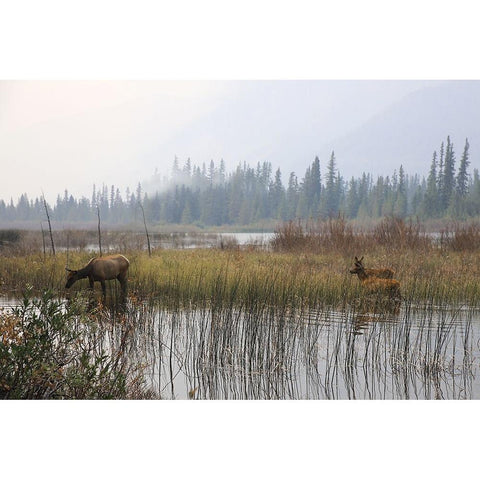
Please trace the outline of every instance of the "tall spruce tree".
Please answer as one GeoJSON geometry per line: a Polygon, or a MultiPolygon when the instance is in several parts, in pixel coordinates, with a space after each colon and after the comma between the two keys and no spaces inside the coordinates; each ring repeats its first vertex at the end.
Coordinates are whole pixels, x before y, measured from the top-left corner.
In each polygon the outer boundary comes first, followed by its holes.
{"type": "Polygon", "coordinates": [[[346,215],[350,218],[356,218],[358,213],[359,204],[358,183],[353,176],[349,183],[348,189],[346,197],[346,215]]]}
{"type": "Polygon", "coordinates": [[[423,200],[421,208],[422,213],[426,218],[435,217],[438,213],[438,190],[437,167],[437,153],[438,152],[434,151],[431,165],[429,175],[427,181],[426,191],[423,200]]]}
{"type": "Polygon", "coordinates": [[[322,202],[324,206],[323,213],[328,216],[333,216],[338,213],[340,197],[339,199],[339,189],[337,183],[336,166],[335,155],[333,151],[332,152],[329,163],[327,167],[326,185],[323,193],[323,197],[324,201],[322,202]]]}
{"type": "Polygon", "coordinates": [[[319,214],[321,191],[321,181],[320,162],[318,156],[316,156],[313,163],[312,162],[310,181],[308,187],[307,198],[308,198],[307,202],[309,206],[309,215],[315,218],[319,214]]]}
{"type": "Polygon", "coordinates": [[[298,181],[297,177],[294,172],[291,172],[289,178],[288,186],[286,194],[286,220],[293,220],[296,216],[298,200],[299,190],[298,181]]]}
{"type": "Polygon", "coordinates": [[[447,143],[445,152],[445,156],[443,176],[443,189],[441,201],[443,211],[447,210],[455,188],[455,154],[453,148],[453,143],[451,143],[449,135],[447,138],[447,143]]]}
{"type": "Polygon", "coordinates": [[[468,192],[469,180],[469,176],[467,170],[470,163],[469,160],[469,143],[467,137],[465,144],[463,153],[461,158],[457,176],[456,183],[456,190],[460,198],[464,198],[468,192]]]}

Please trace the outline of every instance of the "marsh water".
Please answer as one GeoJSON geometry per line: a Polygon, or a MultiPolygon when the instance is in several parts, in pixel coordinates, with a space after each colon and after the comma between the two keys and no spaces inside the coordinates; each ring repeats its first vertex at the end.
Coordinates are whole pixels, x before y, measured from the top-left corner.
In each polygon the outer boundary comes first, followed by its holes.
{"type": "MultiPolygon", "coordinates": [[[[401,307],[393,313],[369,313],[354,311],[282,311],[263,307],[249,311],[181,310],[174,312],[145,305],[136,307],[130,319],[133,325],[133,333],[126,353],[130,361],[143,365],[147,387],[158,397],[165,399],[465,399],[480,398],[480,384],[478,380],[480,325],[480,312],[448,309],[413,310],[401,307]]],[[[112,346],[120,337],[123,324],[117,323],[113,314],[108,336],[112,346]]]]}
{"type": "MultiPolygon", "coordinates": [[[[249,246],[266,247],[274,236],[274,232],[259,232],[205,233],[195,233],[189,232],[181,233],[162,234],[154,233],[149,238],[152,249],[158,248],[167,249],[219,248],[238,246],[249,246]]],[[[128,240],[120,240],[116,238],[112,240],[104,239],[104,249],[107,251],[117,251],[125,248],[127,244],[145,250],[147,249],[147,243],[144,233],[129,233],[127,236],[128,240]]],[[[80,248],[93,252],[98,251],[98,243],[86,243],[80,248]]],[[[60,251],[67,250],[67,245],[62,244],[56,249],[60,251]]]]}
{"type": "MultiPolygon", "coordinates": [[[[156,398],[167,399],[464,399],[480,399],[478,372],[480,356],[480,312],[461,308],[399,306],[392,311],[374,313],[352,308],[343,311],[327,310],[303,310],[291,311],[262,305],[250,307],[248,311],[235,309],[164,309],[149,301],[132,304],[130,300],[121,310],[113,303],[104,307],[99,318],[102,342],[109,349],[117,349],[127,324],[131,331],[122,353],[133,366],[140,366],[146,387],[156,398]]],[[[0,302],[3,311],[16,304],[19,300],[2,298],[0,302]]]]}

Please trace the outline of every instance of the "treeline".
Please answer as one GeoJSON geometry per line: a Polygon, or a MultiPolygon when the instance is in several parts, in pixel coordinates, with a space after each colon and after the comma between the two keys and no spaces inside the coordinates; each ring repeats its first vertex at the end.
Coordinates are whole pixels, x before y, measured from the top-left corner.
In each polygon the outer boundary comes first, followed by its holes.
{"type": "MultiPolygon", "coordinates": [[[[333,152],[323,168],[317,156],[300,179],[294,172],[290,173],[285,185],[280,169],[273,170],[269,162],[258,163],[255,167],[243,163],[227,174],[223,160],[217,166],[212,159],[209,165],[195,166],[189,159],[181,167],[176,157],[169,177],[161,177],[157,171],[144,187],[139,183],[134,191],[127,189],[123,194],[114,186],[97,188],[94,184],[91,197],[75,198],[66,191],[58,196],[54,205],[47,205],[54,221],[73,223],[94,221],[99,213],[104,222],[121,225],[140,221],[139,205],[143,206],[147,222],[154,224],[170,223],[214,226],[227,224],[248,225],[267,220],[291,220],[297,218],[326,218],[340,214],[348,218],[376,218],[392,215],[400,217],[417,216],[422,219],[447,217],[464,218],[480,215],[480,179],[478,169],[469,174],[469,144],[467,139],[458,163],[452,141],[448,137],[433,154],[428,178],[407,174],[401,166],[389,176],[374,176],[365,173],[359,178],[345,179],[338,170],[333,152]]],[[[42,198],[31,200],[24,193],[16,203],[0,200],[0,221],[42,221],[45,217],[45,208],[42,198]]]]}

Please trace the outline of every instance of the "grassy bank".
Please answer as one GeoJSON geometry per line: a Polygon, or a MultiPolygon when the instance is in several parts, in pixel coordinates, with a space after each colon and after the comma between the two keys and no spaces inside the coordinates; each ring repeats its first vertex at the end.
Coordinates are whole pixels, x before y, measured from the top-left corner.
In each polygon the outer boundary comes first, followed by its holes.
{"type": "MultiPolygon", "coordinates": [[[[354,302],[363,295],[359,281],[349,273],[355,255],[365,256],[364,265],[371,268],[388,267],[396,271],[395,278],[400,281],[402,296],[405,301],[416,305],[465,304],[472,307],[480,307],[480,228],[478,224],[446,226],[436,237],[427,235],[421,225],[391,218],[379,223],[373,230],[366,232],[359,231],[341,219],[307,224],[289,223],[279,228],[270,248],[241,248],[234,243],[226,248],[168,249],[154,249],[151,257],[144,249],[125,241],[118,249],[130,259],[129,282],[130,297],[155,300],[165,305],[214,306],[239,306],[243,308],[254,308],[259,305],[286,307],[341,307],[354,302]]],[[[33,247],[29,250],[12,248],[2,250],[0,277],[0,293],[18,295],[28,284],[37,293],[49,288],[61,295],[64,293],[65,267],[81,268],[93,255],[79,246],[73,248],[78,242],[70,231],[70,250],[57,252],[55,256],[33,247]]],[[[73,286],[73,292],[85,289],[89,283],[84,279],[73,286]]],[[[118,290],[116,282],[110,282],[110,290],[118,290]]]]}
{"type": "MultiPolygon", "coordinates": [[[[234,305],[252,309],[259,304],[286,307],[317,307],[328,306],[341,307],[362,296],[362,290],[357,278],[349,274],[353,259],[351,252],[308,253],[209,249],[190,250],[155,250],[150,258],[145,251],[124,251],[130,261],[129,284],[129,296],[141,299],[150,298],[167,305],[221,306],[234,305]]],[[[423,305],[452,304],[466,304],[473,307],[480,306],[480,257],[476,251],[456,252],[431,251],[421,254],[416,251],[405,250],[393,252],[379,246],[376,250],[356,252],[365,255],[364,264],[369,267],[386,266],[394,269],[401,284],[402,297],[409,302],[423,305]]],[[[66,253],[44,257],[38,254],[3,257],[0,281],[0,292],[5,295],[18,295],[28,284],[37,293],[49,288],[61,295],[64,295],[66,253]]],[[[92,254],[84,252],[69,253],[70,268],[78,268],[87,263],[92,254]]],[[[73,292],[88,288],[88,280],[82,280],[72,287],[73,292]]],[[[117,282],[110,282],[109,290],[119,291],[117,282]]]]}

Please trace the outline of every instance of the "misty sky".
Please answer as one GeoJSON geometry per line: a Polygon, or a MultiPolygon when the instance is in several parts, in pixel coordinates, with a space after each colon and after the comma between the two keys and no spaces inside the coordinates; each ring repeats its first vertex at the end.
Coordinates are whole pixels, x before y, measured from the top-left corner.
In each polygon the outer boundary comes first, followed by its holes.
{"type": "Polygon", "coordinates": [[[66,189],[75,195],[90,196],[93,183],[118,186],[123,193],[126,186],[132,187],[150,177],[156,168],[162,173],[168,174],[175,154],[182,164],[189,156],[194,164],[224,159],[229,170],[244,161],[252,165],[265,160],[282,169],[284,183],[289,172],[294,171],[301,177],[317,153],[316,149],[343,136],[406,95],[431,83],[423,81],[178,81],[0,81],[0,153],[2,172],[0,183],[0,197],[7,201],[26,192],[32,199],[44,192],[48,200],[53,200],[66,189]]]}

